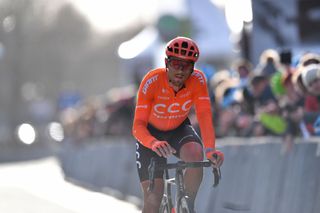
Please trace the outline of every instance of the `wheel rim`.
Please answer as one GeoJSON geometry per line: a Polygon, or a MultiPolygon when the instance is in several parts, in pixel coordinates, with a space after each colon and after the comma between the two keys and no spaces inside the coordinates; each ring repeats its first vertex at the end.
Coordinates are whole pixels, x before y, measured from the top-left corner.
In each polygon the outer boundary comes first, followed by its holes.
{"type": "Polygon", "coordinates": [[[190,204],[188,202],[186,197],[182,197],[179,202],[178,205],[178,213],[190,213],[193,211],[190,208],[190,204]]]}

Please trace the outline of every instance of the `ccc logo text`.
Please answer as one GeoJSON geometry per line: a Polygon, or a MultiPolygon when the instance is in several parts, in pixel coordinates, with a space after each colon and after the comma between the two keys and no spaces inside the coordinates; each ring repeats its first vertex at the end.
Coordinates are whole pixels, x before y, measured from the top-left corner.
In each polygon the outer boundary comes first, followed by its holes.
{"type": "Polygon", "coordinates": [[[159,114],[172,113],[186,112],[189,111],[192,105],[191,103],[192,101],[190,100],[188,100],[182,104],[178,103],[173,103],[169,105],[163,104],[155,104],[153,108],[155,112],[159,114]]]}

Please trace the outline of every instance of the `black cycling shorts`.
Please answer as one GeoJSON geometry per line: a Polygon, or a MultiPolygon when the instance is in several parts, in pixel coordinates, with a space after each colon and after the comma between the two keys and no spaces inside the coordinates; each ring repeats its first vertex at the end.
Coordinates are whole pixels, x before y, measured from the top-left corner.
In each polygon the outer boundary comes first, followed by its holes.
{"type": "MultiPolygon", "coordinates": [[[[180,147],[185,144],[189,142],[197,142],[202,145],[202,142],[199,136],[194,129],[190,123],[189,119],[186,119],[180,126],[173,130],[165,131],[161,131],[149,124],[147,127],[152,136],[154,136],[156,139],[166,141],[177,151],[175,155],[179,158],[180,147]]],[[[136,161],[139,177],[141,182],[147,180],[148,180],[148,167],[150,163],[150,158],[155,157],[157,162],[166,163],[167,159],[163,157],[158,156],[155,152],[148,148],[143,145],[137,141],[136,144],[136,161]]],[[[155,172],[155,178],[163,178],[163,171],[155,172]]]]}

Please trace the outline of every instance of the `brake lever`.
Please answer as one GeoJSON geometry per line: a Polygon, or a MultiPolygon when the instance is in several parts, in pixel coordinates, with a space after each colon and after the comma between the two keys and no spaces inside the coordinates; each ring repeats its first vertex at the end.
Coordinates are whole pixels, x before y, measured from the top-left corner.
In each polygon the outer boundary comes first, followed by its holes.
{"type": "Polygon", "coordinates": [[[220,168],[213,168],[214,180],[214,181],[213,187],[215,187],[219,185],[221,178],[221,172],[220,168]]]}
{"type": "MultiPolygon", "coordinates": [[[[220,167],[218,168],[213,168],[214,180],[213,188],[214,187],[215,187],[219,185],[221,178],[221,172],[220,167]]],[[[213,154],[213,156],[216,160],[218,157],[218,155],[217,154],[213,154]]]]}

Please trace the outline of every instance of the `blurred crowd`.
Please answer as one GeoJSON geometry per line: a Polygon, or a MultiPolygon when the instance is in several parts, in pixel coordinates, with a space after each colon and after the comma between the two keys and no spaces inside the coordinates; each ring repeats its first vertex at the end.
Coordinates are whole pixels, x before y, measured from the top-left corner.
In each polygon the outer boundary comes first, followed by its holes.
{"type": "MultiPolygon", "coordinates": [[[[320,55],[313,52],[306,52],[300,55],[293,55],[290,50],[268,49],[261,53],[259,63],[254,66],[249,60],[238,58],[230,66],[220,70],[210,69],[210,65],[199,67],[206,75],[214,114],[213,118],[218,138],[230,136],[239,137],[281,136],[289,150],[296,137],[308,138],[320,135],[320,55]]],[[[91,97],[86,100],[82,100],[70,107],[65,107],[60,110],[60,120],[64,127],[66,137],[70,137],[80,141],[91,137],[118,136],[131,136],[131,126],[134,114],[135,98],[138,85],[130,85],[125,87],[115,88],[98,97],[91,97]]],[[[190,117],[193,124],[197,127],[197,121],[193,112],[190,117]]]]}
{"type": "Polygon", "coordinates": [[[298,137],[307,138],[320,135],[320,55],[312,52],[307,52],[293,58],[291,50],[283,50],[280,52],[274,49],[267,49],[262,53],[258,64],[254,67],[248,60],[240,59],[234,62],[229,69],[219,71],[210,78],[209,83],[214,111],[214,119],[217,133],[217,137],[234,136],[238,137],[261,136],[283,136],[286,148],[291,149],[294,138],[298,137]]]}

